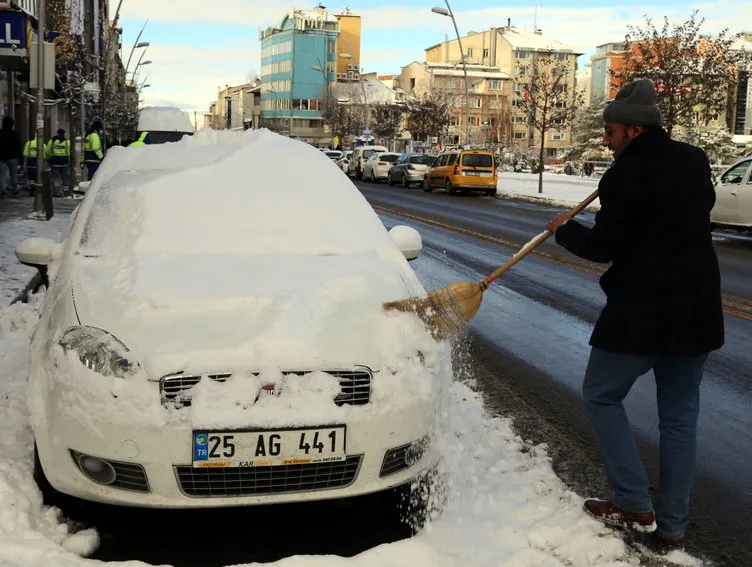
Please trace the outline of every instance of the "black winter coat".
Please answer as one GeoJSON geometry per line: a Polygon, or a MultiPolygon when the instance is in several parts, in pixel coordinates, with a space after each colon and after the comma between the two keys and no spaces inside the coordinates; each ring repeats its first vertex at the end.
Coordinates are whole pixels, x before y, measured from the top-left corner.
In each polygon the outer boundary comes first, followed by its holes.
{"type": "Polygon", "coordinates": [[[608,300],[595,326],[590,342],[595,347],[616,352],[649,355],[696,355],[720,348],[724,341],[724,334],[719,265],[711,239],[710,212],[716,200],[708,158],[700,148],[672,140],[662,129],[650,129],[634,139],[605,174],[598,185],[601,207],[592,229],[572,220],[562,225],[556,233],[556,241],[574,254],[591,261],[612,264],[599,281],[608,300]]]}
{"type": "Polygon", "coordinates": [[[0,128],[0,160],[5,161],[12,159],[20,159],[22,156],[22,149],[19,134],[11,128],[2,127],[4,128],[0,128]]]}

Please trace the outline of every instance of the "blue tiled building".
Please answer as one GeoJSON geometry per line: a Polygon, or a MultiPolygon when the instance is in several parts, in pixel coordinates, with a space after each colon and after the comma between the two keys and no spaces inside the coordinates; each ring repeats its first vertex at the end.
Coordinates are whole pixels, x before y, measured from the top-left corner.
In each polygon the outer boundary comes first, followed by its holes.
{"type": "Polygon", "coordinates": [[[293,137],[307,141],[318,146],[329,146],[330,138],[325,131],[321,111],[327,89],[333,88],[336,77],[336,47],[339,25],[337,18],[321,7],[310,10],[290,10],[278,27],[270,27],[260,32],[261,50],[261,124],[293,137]]]}

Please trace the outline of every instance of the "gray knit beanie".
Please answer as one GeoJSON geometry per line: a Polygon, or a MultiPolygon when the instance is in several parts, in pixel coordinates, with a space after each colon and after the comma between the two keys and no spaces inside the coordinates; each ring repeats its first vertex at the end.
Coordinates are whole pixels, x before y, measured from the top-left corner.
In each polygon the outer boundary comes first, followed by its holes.
{"type": "Polygon", "coordinates": [[[636,79],[620,89],[616,95],[614,100],[606,105],[603,112],[603,121],[629,125],[658,126],[663,126],[662,114],[657,104],[657,92],[652,82],[648,79],[636,79]]]}

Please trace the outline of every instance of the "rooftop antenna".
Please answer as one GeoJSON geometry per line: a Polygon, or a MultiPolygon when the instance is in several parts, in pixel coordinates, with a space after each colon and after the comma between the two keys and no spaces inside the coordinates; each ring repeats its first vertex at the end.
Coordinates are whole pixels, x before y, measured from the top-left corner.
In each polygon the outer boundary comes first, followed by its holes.
{"type": "Polygon", "coordinates": [[[535,0],[534,11],[534,21],[533,32],[537,31],[537,18],[538,4],[538,0],[535,0]]]}

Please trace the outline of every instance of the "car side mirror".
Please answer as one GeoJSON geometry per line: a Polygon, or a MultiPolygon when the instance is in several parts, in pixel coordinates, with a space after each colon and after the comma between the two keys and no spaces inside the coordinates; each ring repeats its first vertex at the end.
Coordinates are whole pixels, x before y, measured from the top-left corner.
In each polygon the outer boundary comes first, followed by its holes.
{"type": "Polygon", "coordinates": [[[422,251],[422,239],[420,233],[416,230],[410,227],[403,225],[398,225],[389,230],[389,234],[392,239],[408,261],[412,261],[418,257],[422,251]]]}
{"type": "Polygon", "coordinates": [[[15,252],[17,258],[23,264],[39,268],[49,265],[58,255],[61,248],[60,244],[46,238],[41,238],[35,237],[24,240],[16,247],[15,252]]]}

